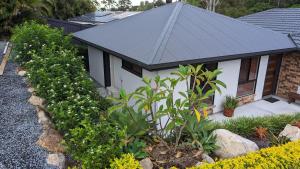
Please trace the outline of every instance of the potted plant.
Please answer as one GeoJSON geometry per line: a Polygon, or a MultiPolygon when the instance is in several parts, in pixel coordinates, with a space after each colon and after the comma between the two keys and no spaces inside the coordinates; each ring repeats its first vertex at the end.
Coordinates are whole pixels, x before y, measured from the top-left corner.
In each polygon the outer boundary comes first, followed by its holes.
{"type": "Polygon", "coordinates": [[[234,97],[230,96],[226,96],[224,106],[224,116],[228,117],[232,117],[235,109],[238,105],[238,100],[234,97]]]}

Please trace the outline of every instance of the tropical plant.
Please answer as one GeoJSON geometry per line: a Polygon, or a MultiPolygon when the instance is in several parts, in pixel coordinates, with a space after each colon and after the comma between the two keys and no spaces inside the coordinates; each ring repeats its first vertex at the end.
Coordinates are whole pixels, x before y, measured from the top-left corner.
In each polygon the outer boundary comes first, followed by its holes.
{"type": "Polygon", "coordinates": [[[267,138],[268,133],[268,129],[263,127],[257,127],[255,130],[256,135],[259,139],[264,140],[267,138]]]}
{"type": "Polygon", "coordinates": [[[207,105],[202,101],[213,95],[216,90],[220,92],[219,86],[226,87],[220,80],[216,80],[216,76],[220,74],[221,70],[210,71],[202,69],[202,65],[198,65],[197,67],[191,66],[180,66],[178,71],[171,73],[176,78],[170,78],[170,77],[162,79],[158,76],[153,80],[146,78],[142,79],[145,85],[140,87],[133,92],[125,97],[121,97],[121,99],[113,99],[116,104],[108,110],[111,112],[120,110],[124,113],[132,113],[143,112],[150,116],[149,121],[152,128],[151,134],[163,138],[170,136],[175,136],[175,145],[177,146],[181,138],[183,131],[189,120],[188,116],[191,116],[195,118],[200,122],[201,111],[202,112],[207,115],[207,105]],[[174,98],[175,87],[180,83],[184,83],[186,87],[185,91],[179,91],[178,93],[183,98],[174,98]],[[167,118],[165,125],[161,120],[162,116],[167,118]],[[190,78],[194,78],[193,84],[189,84],[190,78]],[[205,92],[203,92],[205,87],[211,87],[205,92]],[[134,102],[135,107],[128,104],[134,102]],[[154,111],[154,107],[158,105],[159,106],[154,111]],[[152,87],[153,83],[155,87],[152,87]]]}
{"type": "Polygon", "coordinates": [[[277,136],[279,137],[275,136],[272,132],[269,132],[268,135],[269,139],[268,140],[270,141],[270,145],[273,146],[278,146],[284,144],[285,144],[291,141],[290,139],[285,136],[277,136]]]}
{"type": "MultiPolygon", "coordinates": [[[[147,135],[150,129],[150,125],[147,120],[148,116],[142,112],[135,112],[132,107],[127,106],[125,105],[121,111],[116,111],[112,112],[109,119],[118,124],[125,132],[125,143],[126,145],[130,143],[137,138],[141,138],[147,135]]],[[[120,95],[121,99],[118,101],[125,101],[127,96],[127,95],[123,89],[120,93],[120,95]]]]}
{"type": "Polygon", "coordinates": [[[188,143],[189,143],[195,147],[196,147],[209,154],[213,152],[217,147],[215,143],[216,143],[216,136],[213,135],[212,132],[214,130],[214,126],[212,122],[211,124],[211,120],[207,119],[204,114],[204,116],[199,122],[194,118],[190,117],[190,118],[188,121],[185,131],[187,135],[187,138],[186,136],[188,143]]]}

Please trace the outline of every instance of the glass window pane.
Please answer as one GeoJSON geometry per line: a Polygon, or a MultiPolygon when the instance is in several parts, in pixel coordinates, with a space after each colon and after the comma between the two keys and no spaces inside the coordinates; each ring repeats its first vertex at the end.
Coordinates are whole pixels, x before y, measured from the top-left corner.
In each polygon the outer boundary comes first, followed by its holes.
{"type": "Polygon", "coordinates": [[[239,77],[239,83],[247,82],[248,80],[249,70],[251,62],[251,59],[243,59],[241,62],[240,72],[239,77]]]}

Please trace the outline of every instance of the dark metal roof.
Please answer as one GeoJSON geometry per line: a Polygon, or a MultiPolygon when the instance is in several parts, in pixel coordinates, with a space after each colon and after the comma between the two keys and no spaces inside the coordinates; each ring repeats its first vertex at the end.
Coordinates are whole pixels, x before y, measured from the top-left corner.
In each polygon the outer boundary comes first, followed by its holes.
{"type": "Polygon", "coordinates": [[[134,62],[150,70],[157,69],[162,69],[177,66],[180,64],[187,64],[225,60],[258,55],[264,55],[272,53],[290,51],[295,49],[295,44],[286,36],[274,31],[256,26],[228,17],[199,8],[181,2],[177,2],[146,11],[142,13],[120,20],[112,22],[74,33],[74,37],[83,41],[88,44],[113,54],[124,59],[134,62]]]}
{"type": "Polygon", "coordinates": [[[291,37],[300,48],[300,8],[275,8],[269,10],[241,17],[238,19],[258,26],[259,26],[283,33],[284,34],[291,34],[291,37]]]}
{"type": "Polygon", "coordinates": [[[122,11],[96,11],[91,13],[90,13],[77,17],[69,19],[69,21],[76,22],[83,22],[96,24],[99,23],[99,24],[103,23],[107,23],[115,20],[122,19],[126,17],[128,17],[136,14],[141,12],[122,11]]]}

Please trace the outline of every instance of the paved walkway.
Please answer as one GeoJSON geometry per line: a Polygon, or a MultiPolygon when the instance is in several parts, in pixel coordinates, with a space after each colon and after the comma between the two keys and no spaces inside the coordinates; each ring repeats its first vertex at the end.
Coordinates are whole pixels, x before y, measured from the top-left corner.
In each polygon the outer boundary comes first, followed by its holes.
{"type": "Polygon", "coordinates": [[[223,113],[217,113],[209,116],[209,118],[213,120],[218,122],[226,120],[233,119],[241,117],[256,117],[267,116],[285,114],[291,114],[300,113],[300,104],[298,103],[293,103],[289,104],[283,99],[281,99],[281,100],[274,103],[270,103],[270,102],[264,100],[260,100],[255,102],[244,105],[237,108],[236,109],[234,113],[234,116],[230,118],[224,116],[223,113]]]}
{"type": "MultiPolygon", "coordinates": [[[[0,169],[43,169],[54,168],[46,164],[47,152],[36,144],[37,139],[41,134],[42,128],[38,121],[34,107],[27,102],[30,95],[27,89],[25,79],[15,74],[16,67],[10,60],[5,69],[4,75],[0,77],[0,169]]],[[[0,63],[2,60],[2,55],[3,45],[0,44],[0,63]]]]}

